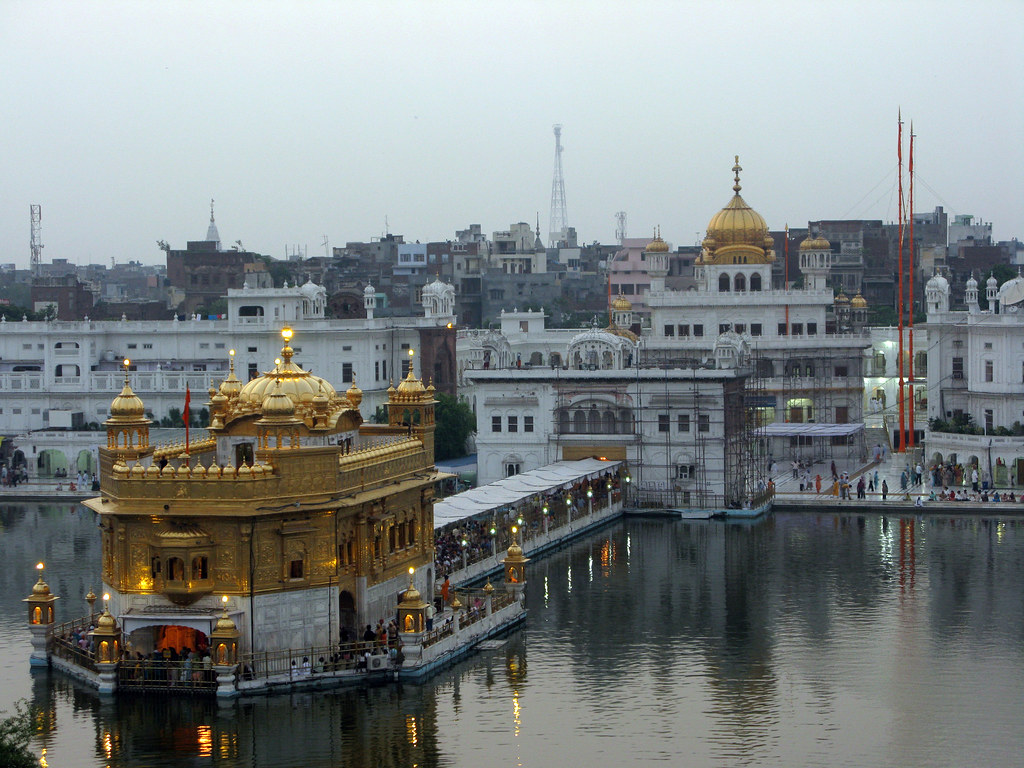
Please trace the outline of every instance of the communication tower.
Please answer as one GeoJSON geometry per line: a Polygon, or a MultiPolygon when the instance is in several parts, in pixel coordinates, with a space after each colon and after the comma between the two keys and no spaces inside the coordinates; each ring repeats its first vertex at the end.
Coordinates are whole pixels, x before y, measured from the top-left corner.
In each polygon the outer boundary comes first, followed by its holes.
{"type": "Polygon", "coordinates": [[[617,224],[616,231],[616,238],[620,245],[624,244],[627,234],[627,213],[624,211],[620,211],[615,214],[617,224]]]}
{"type": "Polygon", "coordinates": [[[562,153],[561,136],[561,125],[556,123],[553,127],[555,139],[555,147],[554,168],[551,199],[549,245],[556,248],[558,242],[566,238],[568,224],[563,174],[561,157],[562,153]]]}
{"type": "Polygon", "coordinates": [[[42,243],[41,242],[41,205],[33,203],[30,207],[31,230],[30,239],[30,268],[32,276],[38,276],[40,271],[42,243]]]}

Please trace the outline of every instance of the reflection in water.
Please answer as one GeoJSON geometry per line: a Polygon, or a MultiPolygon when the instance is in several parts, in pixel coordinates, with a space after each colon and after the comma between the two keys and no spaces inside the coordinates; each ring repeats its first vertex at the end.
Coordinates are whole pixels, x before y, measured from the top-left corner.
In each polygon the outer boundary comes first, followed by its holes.
{"type": "Polygon", "coordinates": [[[633,764],[686,757],[687,765],[782,764],[930,765],[1008,764],[1024,746],[1017,719],[1024,704],[1024,605],[1024,527],[1021,520],[912,518],[827,514],[779,515],[754,525],[698,521],[630,520],[530,564],[527,625],[498,650],[483,652],[422,684],[239,699],[226,707],[203,698],[129,697],[100,702],[92,692],[56,674],[30,674],[22,598],[32,586],[35,561],[46,560],[48,579],[60,597],[59,620],[85,612],[84,593],[98,587],[99,539],[92,514],[78,507],[0,506],[0,526],[7,568],[0,571],[0,638],[11,652],[0,658],[1,708],[24,696],[39,705],[37,748],[52,766],[400,766],[633,764]]]}

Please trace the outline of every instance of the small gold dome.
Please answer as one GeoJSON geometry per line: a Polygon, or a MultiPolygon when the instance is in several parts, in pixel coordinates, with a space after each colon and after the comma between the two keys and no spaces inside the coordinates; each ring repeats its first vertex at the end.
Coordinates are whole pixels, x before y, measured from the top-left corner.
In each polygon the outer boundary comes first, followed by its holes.
{"type": "Polygon", "coordinates": [[[106,608],[97,621],[97,629],[112,629],[116,628],[116,621],[106,608]]]}
{"type": "Polygon", "coordinates": [[[237,631],[237,627],[231,618],[227,614],[226,608],[222,615],[218,620],[214,628],[214,632],[221,633],[231,633],[237,631]]]}
{"type": "Polygon", "coordinates": [[[507,548],[507,556],[510,558],[521,558],[523,555],[523,551],[521,547],[518,543],[514,542],[507,548]]]}
{"type": "Polygon", "coordinates": [[[669,250],[669,246],[661,237],[659,231],[650,243],[646,247],[646,252],[651,253],[667,253],[669,250]]]}
{"type": "Polygon", "coordinates": [[[850,300],[840,288],[839,294],[835,297],[834,302],[837,305],[845,305],[850,303],[850,300]]]}
{"type": "Polygon", "coordinates": [[[452,600],[450,605],[453,610],[457,611],[463,606],[457,595],[455,595],[452,600]]]}
{"type": "Polygon", "coordinates": [[[283,392],[281,383],[279,380],[275,382],[274,390],[262,400],[261,407],[261,411],[264,418],[292,418],[295,414],[295,404],[291,398],[283,392]]]}
{"type": "Polygon", "coordinates": [[[632,303],[620,293],[612,302],[612,310],[619,312],[632,311],[632,303]]]}
{"type": "Polygon", "coordinates": [[[415,378],[411,365],[409,372],[406,378],[402,381],[397,389],[398,394],[402,395],[406,399],[423,394],[425,390],[421,380],[415,378]]]}
{"type": "Polygon", "coordinates": [[[857,295],[852,299],[850,303],[852,308],[866,308],[867,304],[866,300],[858,290],[857,295]]]}
{"type": "Polygon", "coordinates": [[[43,579],[41,575],[38,581],[33,587],[32,592],[33,596],[43,596],[50,595],[51,591],[47,583],[43,579]]]}
{"type": "Polygon", "coordinates": [[[121,392],[112,402],[110,408],[110,415],[111,419],[124,421],[127,420],[137,420],[143,418],[145,413],[143,401],[135,394],[128,383],[126,374],[126,380],[123,388],[121,392]]]}
{"type": "Polygon", "coordinates": [[[494,588],[489,579],[483,588],[483,592],[487,595],[494,593],[494,588]]]}
{"type": "Polygon", "coordinates": [[[414,586],[410,586],[405,592],[401,602],[406,603],[418,603],[421,599],[421,594],[414,586]]]}
{"type": "Polygon", "coordinates": [[[814,237],[809,234],[801,243],[799,247],[800,252],[801,251],[831,250],[831,243],[821,235],[814,237]]]}

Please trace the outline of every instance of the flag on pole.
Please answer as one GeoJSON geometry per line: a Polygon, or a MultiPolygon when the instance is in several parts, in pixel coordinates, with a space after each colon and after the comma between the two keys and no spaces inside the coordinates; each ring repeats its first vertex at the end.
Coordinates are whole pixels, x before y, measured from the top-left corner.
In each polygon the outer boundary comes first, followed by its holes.
{"type": "Polygon", "coordinates": [[[186,448],[186,453],[188,453],[189,447],[189,433],[190,411],[190,390],[187,384],[186,386],[186,392],[184,404],[184,410],[183,417],[185,426],[186,448]]]}

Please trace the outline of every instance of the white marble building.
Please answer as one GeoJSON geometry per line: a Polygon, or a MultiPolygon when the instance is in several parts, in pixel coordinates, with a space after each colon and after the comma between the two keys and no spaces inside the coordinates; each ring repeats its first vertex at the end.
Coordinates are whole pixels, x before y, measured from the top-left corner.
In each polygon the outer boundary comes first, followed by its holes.
{"type": "MultiPolygon", "coordinates": [[[[227,373],[233,348],[236,374],[244,382],[259,374],[267,359],[273,360],[281,343],[280,329],[286,324],[294,330],[295,360],[304,368],[333,381],[348,383],[355,378],[364,393],[363,410],[369,418],[387,398],[387,387],[406,373],[411,349],[416,373],[430,379],[432,371],[421,371],[421,348],[425,338],[454,323],[454,288],[437,281],[423,288],[423,317],[374,318],[375,296],[371,286],[365,292],[366,319],[325,319],[326,292],[315,284],[280,288],[246,288],[228,291],[228,317],[216,320],[194,318],[182,321],[98,321],[0,322],[0,435],[14,436],[41,429],[81,427],[107,418],[110,401],[123,385],[123,359],[131,360],[133,386],[157,422],[173,408],[183,409],[186,385],[191,393],[191,412],[196,413],[207,403],[209,388],[217,386],[227,373]]],[[[76,468],[76,457],[51,455],[45,467],[29,467],[31,473],[50,474],[57,466],[76,468]]]]}
{"type": "Polygon", "coordinates": [[[928,348],[927,405],[929,417],[948,423],[969,417],[971,424],[984,434],[979,435],[929,430],[926,436],[927,461],[977,466],[982,476],[994,479],[997,486],[1024,484],[1024,437],[1008,434],[1024,423],[1024,277],[1016,277],[999,286],[994,278],[989,277],[984,286],[989,309],[982,311],[979,304],[979,284],[973,277],[967,281],[965,296],[967,310],[950,311],[950,285],[942,275],[934,275],[926,285],[928,348]]]}

